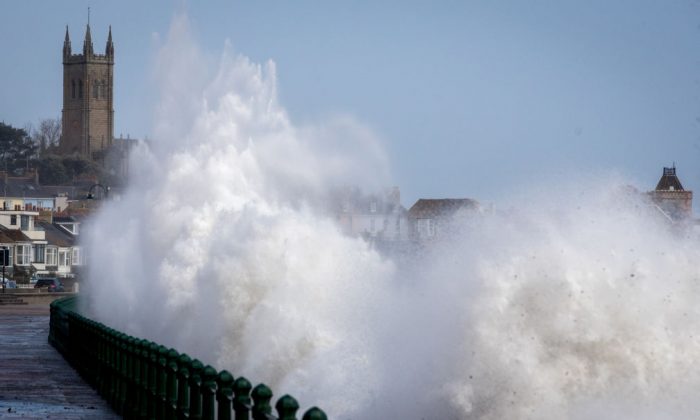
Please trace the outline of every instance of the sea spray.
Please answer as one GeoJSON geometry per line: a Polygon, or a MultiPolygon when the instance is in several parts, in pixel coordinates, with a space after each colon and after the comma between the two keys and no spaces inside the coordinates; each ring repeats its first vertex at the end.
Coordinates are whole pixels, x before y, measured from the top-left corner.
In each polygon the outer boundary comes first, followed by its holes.
{"type": "Polygon", "coordinates": [[[687,397],[700,391],[700,371],[693,366],[700,355],[700,317],[695,303],[700,296],[700,270],[696,262],[700,249],[697,237],[688,237],[686,227],[673,228],[646,198],[609,179],[607,183],[563,185],[545,194],[532,196],[513,211],[488,216],[460,232],[460,242],[451,241],[449,249],[442,249],[436,265],[441,266],[455,253],[466,258],[464,264],[451,267],[460,277],[476,281],[480,288],[478,295],[469,302],[470,323],[462,326],[460,377],[453,385],[453,401],[462,405],[464,416],[487,419],[513,418],[550,419],[588,418],[594,407],[602,418],[667,418],[692,418],[699,406],[687,397]]]}
{"type": "Polygon", "coordinates": [[[294,127],[277,101],[274,63],[262,67],[227,49],[220,60],[219,70],[204,82],[208,71],[187,68],[198,65],[199,53],[187,35],[187,20],[181,16],[174,21],[169,38],[157,59],[163,90],[152,140],[135,151],[131,164],[133,178],[121,199],[105,206],[92,223],[85,242],[90,251],[90,310],[110,325],[167,345],[257,382],[265,382],[278,392],[294,393],[303,403],[316,404],[319,388],[329,391],[323,401],[332,413],[352,412],[366,392],[354,384],[360,380],[372,389],[377,389],[378,358],[373,355],[375,308],[380,308],[395,265],[375,252],[361,239],[344,236],[331,218],[315,209],[331,185],[348,182],[348,177],[386,184],[387,168],[384,155],[370,131],[349,117],[338,117],[316,127],[294,127]],[[358,163],[328,147],[315,147],[325,136],[327,143],[355,141],[351,147],[364,158],[358,163]]]}
{"type": "Polygon", "coordinates": [[[482,419],[693,418],[700,381],[694,362],[700,355],[698,301],[700,297],[697,239],[668,224],[642,195],[623,187],[624,180],[606,176],[573,182],[549,181],[548,190],[514,199],[511,210],[474,212],[459,218],[435,241],[414,254],[396,259],[381,255],[360,239],[343,236],[321,203],[328,189],[355,179],[363,185],[388,182],[386,160],[372,132],[346,117],[313,127],[296,127],[277,102],[274,64],[260,65],[226,51],[213,75],[197,66],[201,54],[188,34],[186,17],[177,17],[156,64],[164,88],[151,143],[135,150],[132,163],[133,179],[120,201],[108,202],[87,228],[84,242],[89,251],[89,307],[101,321],[132,334],[158,341],[256,382],[266,382],[280,395],[291,392],[304,406],[319,405],[334,418],[465,418],[482,419]]]}

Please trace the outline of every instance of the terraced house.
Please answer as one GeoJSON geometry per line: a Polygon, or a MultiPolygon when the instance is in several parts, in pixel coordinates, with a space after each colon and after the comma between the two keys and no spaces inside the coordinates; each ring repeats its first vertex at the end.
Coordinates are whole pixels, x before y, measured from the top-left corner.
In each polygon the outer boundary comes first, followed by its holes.
{"type": "Polygon", "coordinates": [[[78,268],[83,265],[83,258],[81,249],[77,242],[79,222],[71,218],[58,218],[54,221],[45,221],[39,220],[39,212],[23,210],[0,210],[0,249],[5,249],[9,253],[8,264],[5,268],[6,276],[21,283],[28,282],[32,276],[44,276],[73,277],[78,268]]]}

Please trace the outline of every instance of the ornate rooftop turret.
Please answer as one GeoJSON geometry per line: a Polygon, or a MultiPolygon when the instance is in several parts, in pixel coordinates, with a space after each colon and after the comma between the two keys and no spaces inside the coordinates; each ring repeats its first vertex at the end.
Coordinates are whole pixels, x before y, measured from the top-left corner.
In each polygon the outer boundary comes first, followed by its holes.
{"type": "Polygon", "coordinates": [[[655,190],[648,192],[656,206],[673,222],[679,221],[688,220],[692,217],[692,191],[684,189],[676,173],[675,163],[671,168],[664,167],[662,176],[657,184],[655,190]]]}
{"type": "Polygon", "coordinates": [[[90,28],[89,23],[87,26],[86,32],[83,49],[83,54],[86,58],[93,55],[93,44],[92,44],[90,28]]]}
{"type": "Polygon", "coordinates": [[[112,40],[111,25],[109,27],[109,31],[108,38],[105,50],[105,54],[108,56],[113,57],[114,53],[114,48],[112,40]]]}
{"type": "Polygon", "coordinates": [[[676,170],[675,165],[671,168],[663,167],[663,174],[656,187],[656,191],[684,191],[684,190],[680,181],[676,174],[676,170]]]}
{"type": "Polygon", "coordinates": [[[64,59],[65,59],[71,56],[71,44],[69,36],[68,26],[66,24],[66,30],[64,43],[63,50],[63,55],[64,59]]]}

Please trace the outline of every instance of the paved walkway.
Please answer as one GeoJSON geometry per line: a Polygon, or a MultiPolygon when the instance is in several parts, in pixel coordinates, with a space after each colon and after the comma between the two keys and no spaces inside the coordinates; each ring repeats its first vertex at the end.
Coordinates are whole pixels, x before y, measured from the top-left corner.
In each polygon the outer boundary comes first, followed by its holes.
{"type": "Polygon", "coordinates": [[[0,307],[0,419],[114,419],[119,418],[90,386],[86,384],[56,350],[48,344],[49,318],[48,305],[24,305],[18,306],[0,307]]]}

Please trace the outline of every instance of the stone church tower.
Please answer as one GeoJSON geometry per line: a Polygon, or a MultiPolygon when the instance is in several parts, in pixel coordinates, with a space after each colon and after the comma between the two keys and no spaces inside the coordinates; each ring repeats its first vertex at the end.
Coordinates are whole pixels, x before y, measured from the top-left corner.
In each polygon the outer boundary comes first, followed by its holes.
{"type": "Polygon", "coordinates": [[[665,215],[673,221],[679,221],[690,220],[692,217],[692,201],[693,195],[692,191],[685,190],[676,174],[676,169],[675,164],[672,168],[663,167],[663,174],[654,190],[649,192],[651,199],[665,215]]]}
{"type": "Polygon", "coordinates": [[[114,114],[113,105],[113,81],[114,49],[110,27],[104,55],[94,54],[89,23],[88,23],[82,50],[82,54],[71,54],[71,43],[67,26],[63,50],[63,91],[62,134],[60,142],[60,152],[64,154],[78,154],[86,158],[102,161],[107,150],[113,143],[114,114]]]}

